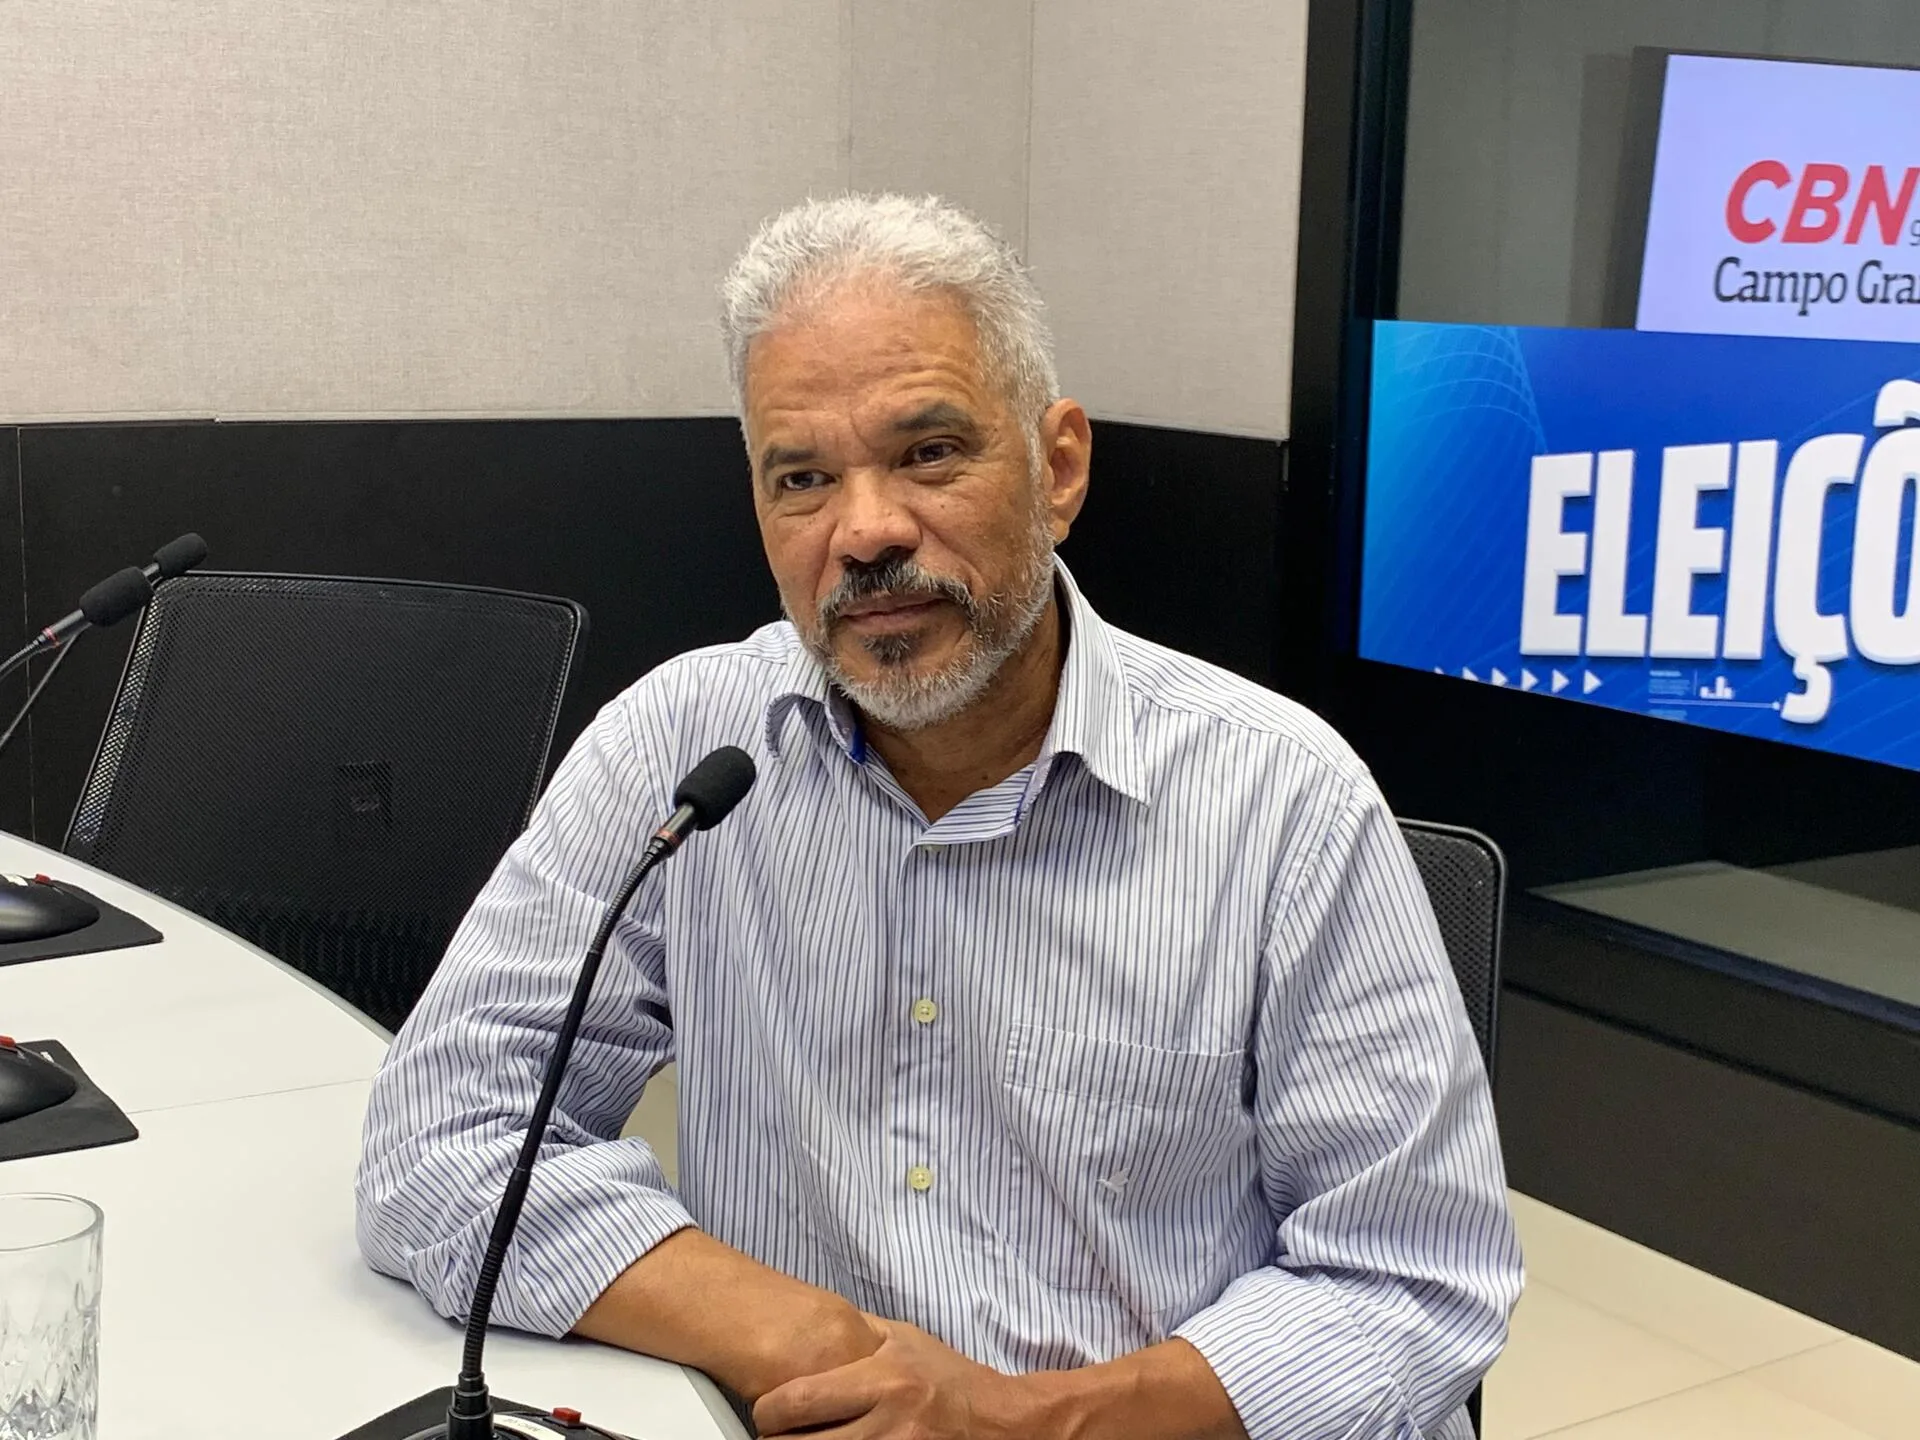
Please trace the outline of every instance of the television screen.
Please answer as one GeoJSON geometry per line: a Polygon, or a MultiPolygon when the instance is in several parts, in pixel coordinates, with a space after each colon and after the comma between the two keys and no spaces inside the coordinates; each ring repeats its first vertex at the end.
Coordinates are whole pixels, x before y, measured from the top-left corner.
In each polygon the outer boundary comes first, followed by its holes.
{"type": "Polygon", "coordinates": [[[1673,53],[1665,55],[1635,319],[1640,330],[1920,342],[1920,71],[1818,62],[1673,53]]]}
{"type": "Polygon", "coordinates": [[[1920,770],[1920,344],[1379,321],[1374,328],[1358,647],[1362,657],[1509,689],[1634,712],[1920,770]]]}

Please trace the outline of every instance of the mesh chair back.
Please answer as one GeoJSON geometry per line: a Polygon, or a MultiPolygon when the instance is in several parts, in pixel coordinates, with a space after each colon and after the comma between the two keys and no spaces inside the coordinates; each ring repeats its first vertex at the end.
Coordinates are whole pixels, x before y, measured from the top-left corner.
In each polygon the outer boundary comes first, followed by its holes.
{"type": "Polygon", "coordinates": [[[67,852],[196,912],[292,964],[390,1028],[416,1001],[466,908],[508,844],[525,826],[538,791],[586,614],[572,601],[461,587],[341,578],[201,573],[163,583],[141,619],[111,715],[64,844],[67,852]]]}
{"type": "MultiPolygon", "coordinates": [[[[1399,825],[1426,888],[1491,1084],[1494,1074],[1506,866],[1503,854],[1490,838],[1471,829],[1403,819],[1399,825]]],[[[1481,1434],[1483,1390],[1477,1385],[1466,1403],[1474,1433],[1481,1434]]]]}
{"type": "Polygon", "coordinates": [[[1493,1074],[1506,870],[1504,857],[1494,841],[1474,830],[1402,819],[1400,827],[1427,891],[1490,1078],[1493,1074]]]}

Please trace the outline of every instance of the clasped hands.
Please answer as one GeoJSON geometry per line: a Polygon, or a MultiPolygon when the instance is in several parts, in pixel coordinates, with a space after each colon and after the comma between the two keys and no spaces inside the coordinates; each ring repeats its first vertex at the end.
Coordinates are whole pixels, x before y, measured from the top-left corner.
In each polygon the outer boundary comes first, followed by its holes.
{"type": "Polygon", "coordinates": [[[787,1381],[764,1394],[754,1406],[754,1421],[762,1438],[809,1435],[820,1440],[1035,1440],[1053,1433],[1044,1428],[1045,1399],[1033,1377],[1009,1376],[971,1360],[914,1326],[865,1316],[879,1343],[872,1353],[833,1368],[787,1381]]]}

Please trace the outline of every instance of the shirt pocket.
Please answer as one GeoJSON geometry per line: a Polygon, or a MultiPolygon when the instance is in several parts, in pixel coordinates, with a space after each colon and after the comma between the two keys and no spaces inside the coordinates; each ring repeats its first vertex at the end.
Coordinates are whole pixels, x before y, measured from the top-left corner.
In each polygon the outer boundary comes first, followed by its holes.
{"type": "Polygon", "coordinates": [[[1177,1051],[1023,1023],[1009,1033],[1002,1087],[1014,1148],[1004,1199],[1008,1244],[1043,1281],[1059,1289],[1113,1291],[1138,1311],[1157,1310],[1191,1287],[1206,1270],[1238,1216],[1248,1175],[1254,1172],[1253,1121],[1243,1097],[1247,1063],[1246,1051],[1177,1051]]]}

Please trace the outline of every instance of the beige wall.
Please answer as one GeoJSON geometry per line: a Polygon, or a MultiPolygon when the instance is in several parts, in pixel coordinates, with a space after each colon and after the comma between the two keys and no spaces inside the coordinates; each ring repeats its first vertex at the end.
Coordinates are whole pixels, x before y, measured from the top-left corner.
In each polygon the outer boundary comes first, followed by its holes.
{"type": "Polygon", "coordinates": [[[1029,256],[1054,312],[1064,382],[1104,416],[1280,437],[1287,432],[1306,28],[1305,0],[1038,0],[1035,25],[1029,256]]]}
{"type": "Polygon", "coordinates": [[[6,0],[0,27],[0,421],[113,416],[680,415],[724,412],[729,404],[712,328],[712,283],[755,222],[797,197],[851,187],[938,190],[974,207],[1028,249],[1051,299],[1069,387],[1104,415],[1278,436],[1285,426],[1304,1],[1200,0],[1179,7],[1139,0],[568,0],[482,5],[473,0],[103,0],[86,5],[6,0]]]}

